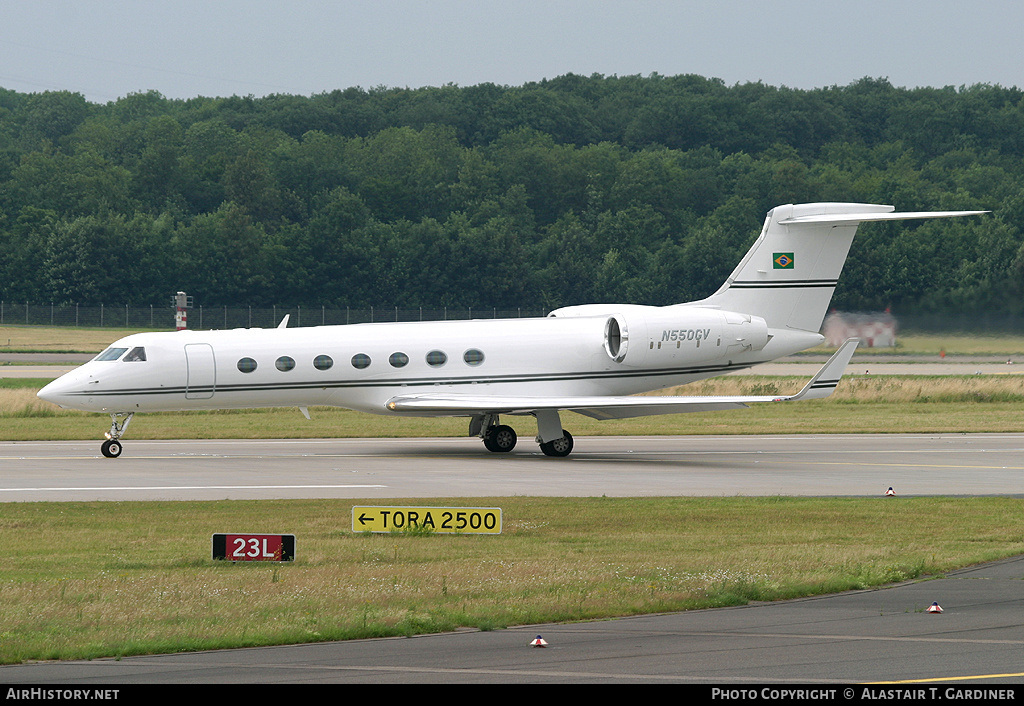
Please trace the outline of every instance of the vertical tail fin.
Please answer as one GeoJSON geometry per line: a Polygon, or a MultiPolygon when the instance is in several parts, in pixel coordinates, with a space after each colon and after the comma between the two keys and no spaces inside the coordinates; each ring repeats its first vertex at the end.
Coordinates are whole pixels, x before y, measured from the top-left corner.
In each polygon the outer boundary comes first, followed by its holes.
{"type": "Polygon", "coordinates": [[[917,212],[896,213],[893,206],[850,203],[813,203],[778,206],[768,213],[760,236],[727,280],[715,294],[694,304],[701,306],[709,306],[761,317],[773,329],[794,329],[818,333],[859,224],[866,221],[898,220],[976,215],[986,211],[917,212]]]}

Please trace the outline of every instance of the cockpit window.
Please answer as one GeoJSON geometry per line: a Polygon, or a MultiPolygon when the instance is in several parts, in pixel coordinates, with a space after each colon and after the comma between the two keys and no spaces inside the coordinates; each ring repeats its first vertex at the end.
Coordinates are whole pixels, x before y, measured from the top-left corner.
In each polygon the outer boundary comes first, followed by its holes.
{"type": "Polygon", "coordinates": [[[129,349],[125,348],[110,347],[94,359],[100,361],[109,361],[116,360],[129,349]]]}
{"type": "Polygon", "coordinates": [[[124,362],[131,362],[146,361],[145,347],[135,347],[123,359],[124,362]]]}

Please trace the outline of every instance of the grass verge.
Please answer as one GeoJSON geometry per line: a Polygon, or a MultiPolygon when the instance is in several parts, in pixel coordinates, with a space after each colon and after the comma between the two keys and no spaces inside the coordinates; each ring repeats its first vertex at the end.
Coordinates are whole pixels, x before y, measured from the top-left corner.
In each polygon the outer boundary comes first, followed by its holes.
{"type": "MultiPolygon", "coordinates": [[[[505,532],[499,536],[457,536],[423,533],[372,535],[350,533],[352,500],[302,500],[105,503],[6,503],[0,516],[6,556],[0,580],[0,664],[40,659],[73,659],[438,632],[463,627],[495,629],[510,625],[589,619],[731,605],[864,588],[920,577],[1023,552],[1022,498],[892,498],[858,499],[784,498],[515,498],[478,499],[473,506],[502,506],[505,532]],[[211,560],[210,535],[227,531],[295,533],[298,559],[290,565],[234,564],[211,560]]],[[[460,498],[389,502],[393,505],[466,505],[460,498]]],[[[905,613],[926,607],[907,604],[905,613]]]]}

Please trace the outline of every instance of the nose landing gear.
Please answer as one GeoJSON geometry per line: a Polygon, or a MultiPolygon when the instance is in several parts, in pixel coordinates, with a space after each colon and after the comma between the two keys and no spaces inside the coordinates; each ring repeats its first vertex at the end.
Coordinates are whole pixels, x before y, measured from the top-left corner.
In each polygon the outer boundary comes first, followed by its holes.
{"type": "Polygon", "coordinates": [[[117,458],[121,454],[123,447],[120,441],[120,437],[124,434],[132,418],[134,413],[119,413],[110,413],[110,416],[112,421],[110,430],[104,434],[108,438],[101,446],[101,453],[108,458],[117,458]]]}
{"type": "Polygon", "coordinates": [[[108,458],[116,458],[121,454],[122,446],[118,440],[112,439],[107,439],[101,446],[101,453],[108,458]]]}

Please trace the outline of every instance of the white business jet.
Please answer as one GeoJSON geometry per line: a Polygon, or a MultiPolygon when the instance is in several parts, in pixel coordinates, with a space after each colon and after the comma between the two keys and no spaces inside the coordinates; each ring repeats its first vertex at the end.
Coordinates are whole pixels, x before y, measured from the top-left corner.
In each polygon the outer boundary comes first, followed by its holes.
{"type": "Polygon", "coordinates": [[[43,387],[38,396],[66,408],[109,413],[112,422],[101,452],[112,459],[122,452],[121,438],[135,412],[296,406],[308,417],[307,406],[327,405],[393,416],[461,416],[470,418],[468,435],[481,437],[489,452],[510,452],[518,442],[515,430],[500,422],[500,415],[531,415],[536,417],[540,449],[548,456],[567,456],[573,448],[573,436],[561,426],[560,411],[569,410],[598,419],[731,409],[754,403],[820,398],[831,394],[857,346],[856,338],[846,342],[802,390],[792,396],[631,396],[639,393],[679,385],[764,363],[823,343],[819,330],[857,228],[861,222],[977,215],[985,211],[895,213],[893,206],[838,203],[783,205],[769,211],[760,236],[718,292],[700,301],[661,307],[621,304],[596,304],[560,308],[543,318],[368,324],[287,328],[287,317],[278,328],[146,333],[125,336],[89,362],[43,387]]]}

